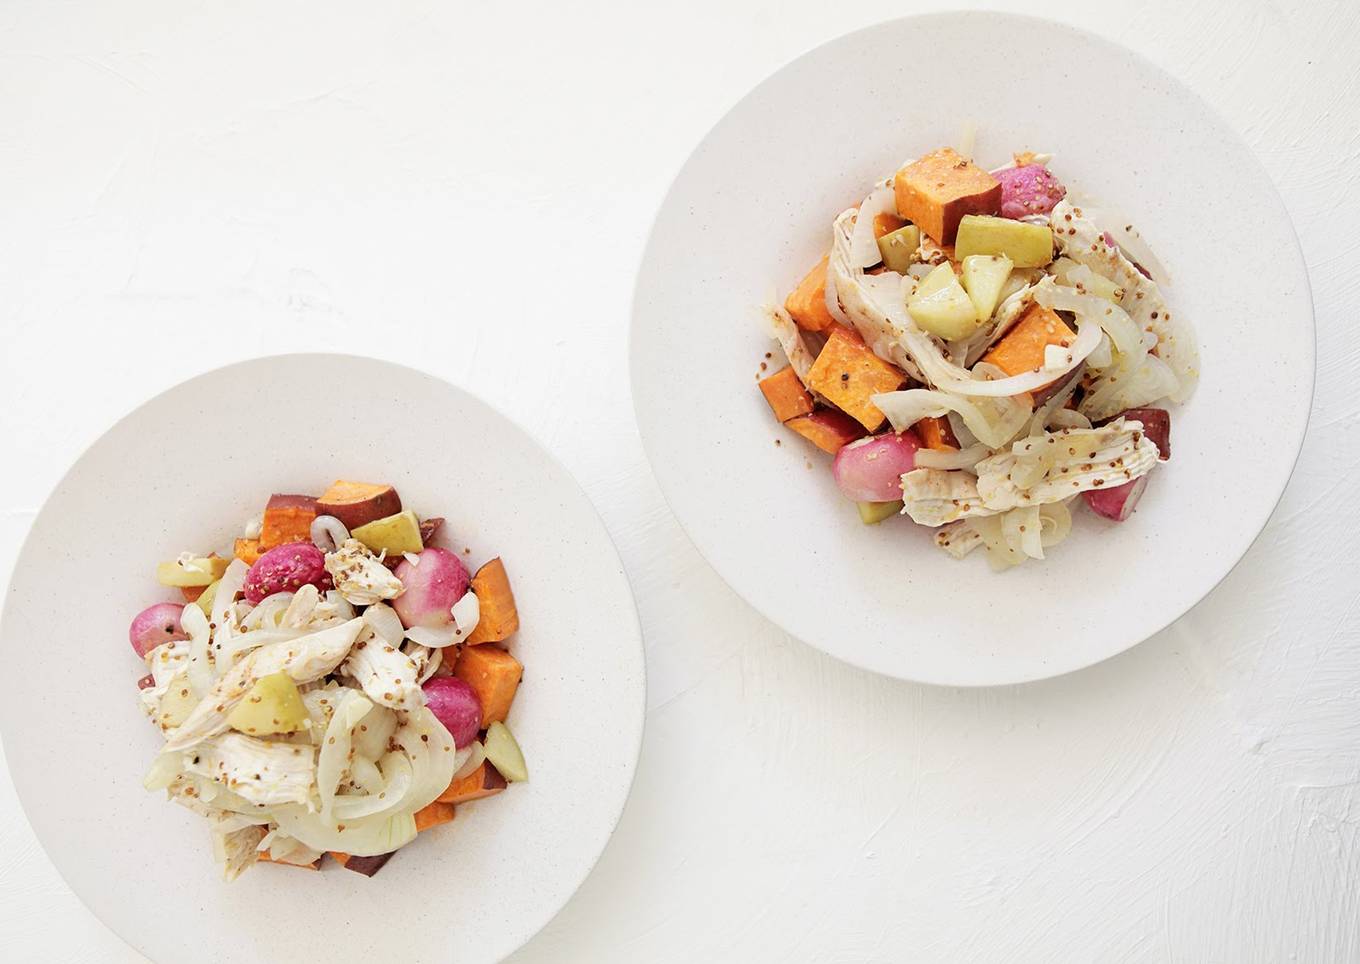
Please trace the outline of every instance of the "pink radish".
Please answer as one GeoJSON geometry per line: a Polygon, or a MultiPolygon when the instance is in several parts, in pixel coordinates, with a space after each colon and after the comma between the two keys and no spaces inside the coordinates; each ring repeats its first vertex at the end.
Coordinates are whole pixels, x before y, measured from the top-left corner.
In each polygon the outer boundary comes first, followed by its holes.
{"type": "Polygon", "coordinates": [[[450,550],[432,547],[421,550],[416,563],[403,559],[394,571],[405,590],[391,603],[405,628],[420,626],[435,629],[452,624],[451,608],[469,589],[470,575],[462,560],[450,550]]]}
{"type": "Polygon", "coordinates": [[[267,596],[280,592],[294,591],[307,584],[312,584],[323,590],[331,588],[331,578],[325,568],[325,554],[311,542],[300,542],[278,546],[268,550],[251,566],[244,579],[244,594],[247,602],[254,606],[267,596]]]}
{"type": "Polygon", "coordinates": [[[915,466],[915,454],[921,443],[911,429],[898,434],[890,433],[853,442],[844,446],[837,452],[833,467],[833,474],[837,484],[845,496],[855,502],[891,502],[902,498],[900,480],[902,475],[913,470],[915,466]]]}
{"type": "Polygon", "coordinates": [[[1031,215],[1047,214],[1066,196],[1066,188],[1041,164],[1030,164],[999,171],[994,175],[1002,184],[1000,212],[1003,217],[1016,219],[1031,215]]]}
{"type": "Polygon", "coordinates": [[[1126,520],[1134,511],[1147,485],[1149,476],[1145,475],[1131,482],[1111,488],[1100,488],[1083,492],[1083,497],[1089,508],[1100,516],[1119,522],[1126,520]]]}
{"type": "Polygon", "coordinates": [[[479,697],[468,683],[457,677],[434,677],[422,684],[428,708],[450,733],[456,746],[460,749],[472,743],[481,727],[482,706],[479,697]]]}
{"type": "Polygon", "coordinates": [[[188,635],[183,631],[180,621],[184,603],[159,603],[148,607],[139,613],[132,621],[129,628],[129,639],[134,650],[143,657],[155,647],[171,641],[188,639],[188,635]]]}

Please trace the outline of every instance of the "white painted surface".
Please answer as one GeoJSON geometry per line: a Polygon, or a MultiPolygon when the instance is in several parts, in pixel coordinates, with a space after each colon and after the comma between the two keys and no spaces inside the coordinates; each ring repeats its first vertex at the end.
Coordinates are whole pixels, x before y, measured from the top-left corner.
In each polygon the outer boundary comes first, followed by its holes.
{"type": "MultiPolygon", "coordinates": [[[[651,716],[636,787],[616,838],[578,897],[515,961],[996,960],[1346,961],[1360,957],[1360,612],[1355,471],[1360,467],[1360,337],[1356,328],[1360,131],[1360,9],[1345,0],[1285,8],[1150,0],[1142,5],[1062,3],[1053,12],[1137,48],[1200,91],[1259,153],[1293,216],[1310,267],[1318,321],[1318,398],[1298,472],[1266,533],[1222,587],[1172,629],[1117,659],[1071,677],[1014,689],[963,692],[892,683],[843,666],[782,635],[722,586],[669,519],[644,463],[627,397],[625,335],[632,274],[654,209],[690,147],[747,88],[829,36],[908,11],[901,3],[621,6],[609,12],[545,6],[331,4],[301,13],[267,3],[237,6],[8,4],[0,12],[0,425],[10,453],[0,491],[6,565],[59,473],[120,414],[183,377],[262,351],[322,346],[426,364],[498,404],[559,454],[598,503],[630,569],[648,641],[651,716]]],[[[8,960],[137,961],[67,891],[35,843],[7,784],[0,792],[0,937],[8,960]]],[[[69,640],[63,646],[122,645],[120,640],[69,640]]]]}

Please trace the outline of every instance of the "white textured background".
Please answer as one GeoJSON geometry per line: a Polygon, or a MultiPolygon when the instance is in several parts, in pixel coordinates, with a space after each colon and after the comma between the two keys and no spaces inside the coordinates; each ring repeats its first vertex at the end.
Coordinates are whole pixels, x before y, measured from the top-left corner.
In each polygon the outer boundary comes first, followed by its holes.
{"type": "MultiPolygon", "coordinates": [[[[689,149],[744,91],[799,53],[844,31],[935,4],[861,2],[631,4],[588,10],[557,3],[193,4],[172,1],[0,4],[0,434],[0,568],[8,573],[35,511],[67,465],[118,416],[161,389],[211,367],[259,353],[321,348],[367,353],[428,368],[478,392],[528,427],[569,465],[600,507],[631,570],[649,646],[649,728],[633,800],[597,871],[565,911],[514,961],[1354,961],[1360,956],[1360,377],[1360,7],[1351,0],[1238,4],[1166,0],[1055,4],[1050,13],[1127,43],[1202,92],[1254,148],[1284,195],[1310,267],[1317,311],[1319,364],[1314,419],[1295,478],[1265,535],[1227,582],[1171,630],[1117,659],[1070,677],[1011,690],[957,691],[894,683],[846,668],[786,637],[743,604],[704,565],[665,510],[636,439],[625,368],[631,276],[655,208],[689,149]]],[[[10,961],[140,961],[69,893],[34,840],[5,775],[0,777],[0,946],[10,961]]],[[[125,645],[119,640],[68,640],[55,633],[50,646],[125,645]]],[[[154,817],[145,828],[148,863],[155,863],[154,817]]],[[[101,682],[73,676],[69,698],[101,682]]],[[[1271,425],[1244,427],[1272,445],[1271,425]]]]}

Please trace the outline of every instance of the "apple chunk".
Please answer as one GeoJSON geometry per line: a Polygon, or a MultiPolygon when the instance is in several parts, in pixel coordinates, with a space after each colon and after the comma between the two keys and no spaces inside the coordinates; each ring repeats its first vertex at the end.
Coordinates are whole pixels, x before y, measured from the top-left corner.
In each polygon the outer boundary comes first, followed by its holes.
{"type": "Polygon", "coordinates": [[[295,683],[285,671],[260,678],[242,700],[226,717],[227,724],[242,733],[253,734],[291,733],[302,729],[310,718],[295,683]]]}
{"type": "Polygon", "coordinates": [[[351,530],[377,520],[393,516],[401,512],[402,504],[398,493],[392,486],[342,480],[336,480],[317,501],[316,506],[319,513],[333,516],[351,530]]]}

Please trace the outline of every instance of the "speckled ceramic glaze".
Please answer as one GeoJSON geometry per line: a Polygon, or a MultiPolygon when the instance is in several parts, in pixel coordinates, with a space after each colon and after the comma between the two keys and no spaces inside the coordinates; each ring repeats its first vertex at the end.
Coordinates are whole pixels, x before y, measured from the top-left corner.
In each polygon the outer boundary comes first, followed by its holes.
{"type": "Polygon", "coordinates": [[[54,863],[93,912],[128,942],[158,961],[495,961],[517,948],[550,919],[586,877],[617,823],[631,783],[642,736],[645,688],[640,632],[627,580],[602,522],[570,475],[515,425],[469,394],[415,370],[357,357],[296,354],[247,362],[197,377],[138,408],[93,445],[63,479],[35,522],[5,602],[0,647],[12,684],[0,708],[4,747],[25,811],[54,863]],[[223,549],[271,492],[318,492],[337,477],[390,482],[416,512],[448,518],[441,542],[471,549],[472,563],[503,556],[514,584],[523,626],[511,645],[526,670],[510,720],[527,758],[532,779],[490,800],[461,807],[454,823],[421,836],[371,880],[332,864],[321,874],[261,866],[230,885],[220,881],[202,818],[143,790],[140,780],[162,740],[137,707],[135,680],[144,672],[127,643],[127,622],[144,605],[173,595],[153,582],[154,563],[184,550],[223,549]],[[60,642],[63,658],[45,658],[60,642]]]}
{"type": "Polygon", "coordinates": [[[1024,17],[969,12],[898,20],[845,36],[800,58],[757,87],[712,130],[679,173],[654,226],[637,285],[631,347],[634,397],[646,449],[669,504],[699,549],[737,592],[788,632],[841,659],[894,677],[941,684],[988,685],[1039,679],[1084,667],[1130,647],[1181,616],[1225,576],[1261,530],[1287,482],[1303,438],[1312,395],[1314,335],[1308,280],[1290,222],[1270,181],[1246,148],[1194,93],[1138,55],[1073,28],[1024,17]],[[828,247],[831,219],[905,159],[958,140],[966,126],[976,129],[975,158],[989,168],[1024,150],[1053,152],[1056,176],[1083,195],[1116,205],[1133,222],[1172,274],[1165,295],[1197,328],[1204,374],[1195,397],[1173,411],[1174,461],[1157,469],[1133,519],[1115,525],[1078,510],[1074,533],[1045,560],[995,575],[979,555],[957,562],[932,546],[929,531],[902,519],[867,528],[832,483],[828,457],[775,422],[753,378],[766,351],[780,352],[758,322],[754,306],[791,288],[828,247]],[[1044,51],[1026,62],[1024,84],[1012,75],[1016,50],[1044,51]],[[815,123],[816,137],[795,136],[815,123]],[[956,70],[963,50],[971,68],[956,70]]]}

